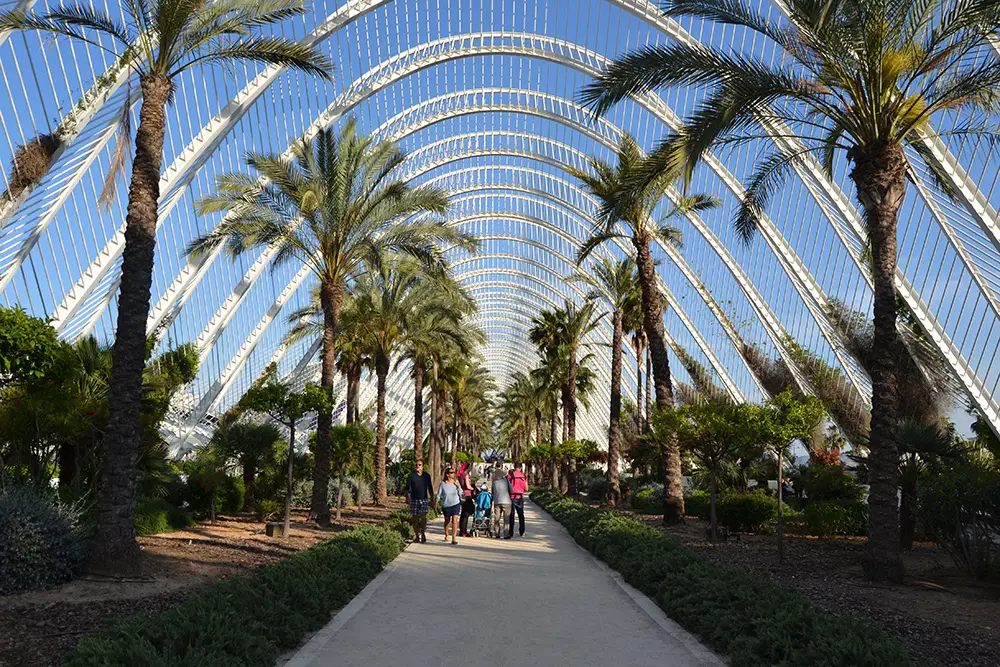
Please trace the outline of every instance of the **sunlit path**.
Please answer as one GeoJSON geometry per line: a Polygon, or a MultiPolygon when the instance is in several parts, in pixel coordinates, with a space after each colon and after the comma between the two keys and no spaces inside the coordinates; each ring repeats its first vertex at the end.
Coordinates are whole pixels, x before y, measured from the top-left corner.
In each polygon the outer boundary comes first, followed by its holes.
{"type": "Polygon", "coordinates": [[[679,667],[720,664],[690,637],[675,635],[660,625],[547,515],[528,502],[526,509],[526,536],[509,540],[467,538],[455,546],[444,543],[439,523],[428,533],[428,544],[411,545],[376,583],[369,599],[365,593],[293,657],[286,667],[318,667],[330,665],[498,665],[679,667]]]}

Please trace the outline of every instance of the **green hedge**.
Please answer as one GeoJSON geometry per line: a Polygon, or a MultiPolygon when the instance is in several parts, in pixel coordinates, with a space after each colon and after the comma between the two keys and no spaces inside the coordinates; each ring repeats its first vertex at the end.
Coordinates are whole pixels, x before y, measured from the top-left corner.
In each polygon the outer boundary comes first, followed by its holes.
{"type": "Polygon", "coordinates": [[[195,524],[192,518],[183,510],[172,505],[165,500],[158,498],[139,498],[137,505],[135,523],[137,535],[146,536],[169,532],[186,528],[195,524]]]}
{"type": "Polygon", "coordinates": [[[580,544],[621,573],[626,581],[654,599],[665,613],[713,649],[729,657],[731,667],[754,667],[765,665],[828,667],[898,667],[911,664],[904,650],[875,631],[859,623],[829,614],[797,595],[733,569],[712,562],[638,520],[610,511],[600,511],[546,490],[533,491],[531,498],[552,514],[580,544]]]}
{"type": "Polygon", "coordinates": [[[281,653],[296,647],[307,633],[317,630],[328,622],[333,612],[348,602],[390,561],[400,553],[405,545],[396,529],[374,524],[349,530],[274,565],[264,567],[252,576],[235,578],[207,586],[187,601],[160,614],[133,617],[108,629],[84,638],[66,665],[70,667],[236,667],[272,667],[281,653]]]}

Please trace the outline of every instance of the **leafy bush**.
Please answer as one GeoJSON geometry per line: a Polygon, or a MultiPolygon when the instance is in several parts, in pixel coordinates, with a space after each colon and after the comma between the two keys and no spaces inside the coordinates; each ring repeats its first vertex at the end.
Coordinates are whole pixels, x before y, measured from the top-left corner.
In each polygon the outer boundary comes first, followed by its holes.
{"type": "Polygon", "coordinates": [[[809,534],[821,537],[829,537],[839,535],[861,536],[867,534],[868,518],[867,505],[859,500],[845,500],[843,501],[824,501],[810,502],[806,505],[802,514],[805,528],[809,534]]]}
{"type": "Polygon", "coordinates": [[[659,514],[663,512],[664,498],[664,494],[662,485],[656,485],[639,490],[635,495],[632,501],[632,508],[636,513],[655,514],[659,514]]]}
{"type": "Polygon", "coordinates": [[[0,486],[0,595],[31,589],[54,586],[72,579],[79,571],[86,554],[87,534],[80,524],[80,507],[62,504],[53,495],[37,489],[17,486],[0,486]]]}
{"type": "Polygon", "coordinates": [[[237,577],[208,586],[182,604],[155,615],[133,617],[106,630],[85,637],[67,663],[67,667],[105,667],[109,665],[184,665],[190,667],[207,667],[217,665],[239,665],[249,667],[272,667],[281,653],[296,647],[306,634],[323,626],[334,611],[349,601],[391,560],[401,552],[405,544],[396,531],[382,525],[358,527],[340,534],[274,565],[264,567],[250,577],[237,577]]]}
{"type": "Polygon", "coordinates": [[[864,490],[852,476],[848,474],[840,464],[829,465],[813,463],[804,470],[802,477],[802,484],[810,502],[823,501],[860,501],[864,494],[864,490]]]}
{"type": "Polygon", "coordinates": [[[769,582],[713,562],[640,521],[612,511],[597,510],[547,490],[539,490],[530,496],[566,527],[575,540],[620,573],[626,581],[654,599],[668,615],[715,650],[728,656],[731,667],[756,667],[760,665],[808,665],[812,667],[902,667],[911,663],[903,649],[866,625],[829,614],[798,595],[779,588],[769,582]]]}
{"type": "Polygon", "coordinates": [[[185,511],[160,498],[139,498],[137,504],[135,524],[137,535],[146,536],[178,530],[191,526],[195,523],[185,511]]]}
{"type": "Polygon", "coordinates": [[[259,521],[268,522],[284,516],[284,505],[276,500],[264,499],[257,502],[256,516],[259,521]]]}
{"type": "Polygon", "coordinates": [[[1000,578],[1000,466],[988,456],[973,456],[936,475],[930,477],[919,487],[918,516],[924,532],[948,550],[957,564],[977,578],[1000,578]]]}
{"type": "MultiPolygon", "coordinates": [[[[292,505],[298,507],[307,507],[311,505],[312,492],[313,488],[313,484],[312,480],[297,481],[293,486],[292,501],[292,505]]],[[[336,495],[332,495],[331,498],[335,499],[336,495]]],[[[331,494],[334,489],[331,485],[331,494]]]]}
{"type": "Polygon", "coordinates": [[[697,490],[685,498],[685,511],[687,515],[696,517],[705,520],[710,520],[710,493],[701,490],[697,490]]]}
{"type": "Polygon", "coordinates": [[[215,512],[222,514],[235,514],[243,509],[245,492],[242,478],[228,476],[222,472],[196,462],[189,470],[184,490],[184,500],[193,514],[206,515],[211,511],[211,502],[215,499],[215,512]]]}
{"type": "Polygon", "coordinates": [[[777,516],[778,500],[761,489],[744,493],[725,493],[717,498],[717,517],[719,524],[733,531],[756,533],[761,532],[771,527],[777,516]]]}

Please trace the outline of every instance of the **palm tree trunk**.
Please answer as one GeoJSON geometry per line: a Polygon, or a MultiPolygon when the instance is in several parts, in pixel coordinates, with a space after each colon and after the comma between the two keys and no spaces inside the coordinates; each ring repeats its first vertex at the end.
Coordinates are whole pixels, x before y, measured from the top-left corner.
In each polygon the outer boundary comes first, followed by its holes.
{"type": "Polygon", "coordinates": [[[357,400],[357,391],[358,387],[353,383],[354,365],[352,362],[345,370],[346,393],[345,406],[346,413],[345,418],[345,424],[350,426],[355,423],[354,405],[357,400]]]}
{"type": "Polygon", "coordinates": [[[854,164],[851,177],[856,186],[858,199],[863,209],[871,247],[874,294],[874,337],[872,355],[872,400],[869,466],[869,500],[870,512],[869,535],[863,566],[866,575],[870,580],[900,582],[904,573],[900,544],[898,493],[899,481],[899,461],[897,443],[899,407],[896,361],[902,344],[896,326],[896,292],[894,279],[897,266],[897,240],[896,235],[898,212],[906,193],[907,161],[901,145],[878,143],[870,146],[851,150],[848,155],[854,164]]]}
{"type": "Polygon", "coordinates": [[[644,401],[643,392],[644,388],[643,377],[643,356],[644,346],[641,341],[637,341],[635,347],[636,357],[637,387],[637,397],[635,409],[635,417],[636,433],[640,435],[643,431],[643,417],[644,401]]]}
{"type": "Polygon", "coordinates": [[[439,362],[435,360],[432,367],[433,374],[432,381],[432,444],[431,448],[432,460],[432,466],[431,473],[433,486],[436,490],[442,478],[443,449],[442,406],[441,388],[439,382],[439,362]]]}
{"type": "MultiPolygon", "coordinates": [[[[673,406],[672,384],[662,314],[662,303],[653,260],[649,250],[647,238],[636,243],[636,260],[641,284],[644,327],[651,361],[655,388],[657,409],[664,410],[673,406]]],[[[669,437],[661,445],[663,449],[664,485],[664,523],[669,525],[682,522],[684,513],[683,482],[679,447],[675,437],[669,437]]]]}
{"type": "Polygon", "coordinates": [[[651,361],[649,347],[645,348],[645,362],[646,370],[645,379],[646,385],[644,411],[644,416],[642,428],[642,433],[647,434],[651,431],[652,397],[653,393],[652,386],[653,375],[651,369],[651,361]]]}
{"type": "Polygon", "coordinates": [[[609,504],[615,505],[619,495],[618,466],[620,446],[621,381],[622,369],[622,351],[623,319],[621,311],[616,311],[614,315],[612,353],[611,386],[607,479],[608,483],[608,494],[606,499],[609,504]]]}
{"type": "MultiPolygon", "coordinates": [[[[332,423],[332,405],[331,409],[322,411],[317,415],[316,447],[314,454],[314,481],[310,513],[322,527],[329,525],[330,519],[329,496],[331,427],[332,423]]],[[[321,285],[320,296],[324,319],[321,359],[321,377],[320,386],[328,395],[332,396],[336,372],[335,361],[336,353],[335,346],[336,340],[335,336],[344,294],[343,285],[325,282],[321,285]]]]}
{"type": "Polygon", "coordinates": [[[457,390],[455,395],[452,399],[453,408],[452,421],[452,439],[450,464],[452,468],[457,469],[457,455],[460,436],[459,401],[457,390]]]}
{"type": "Polygon", "coordinates": [[[535,446],[542,444],[543,439],[542,425],[543,417],[541,409],[536,408],[535,413],[535,446]]]}
{"type": "Polygon", "coordinates": [[[351,404],[348,407],[353,416],[352,421],[353,424],[360,424],[360,410],[359,406],[360,392],[360,385],[363,368],[361,362],[355,362],[351,370],[350,382],[353,388],[353,395],[351,404]]]}
{"type": "Polygon", "coordinates": [[[415,358],[413,363],[414,381],[414,436],[413,443],[415,459],[418,463],[423,460],[423,376],[424,369],[421,360],[415,358]]]}
{"type": "Polygon", "coordinates": [[[557,440],[557,406],[554,402],[552,406],[550,426],[551,468],[551,487],[553,491],[559,491],[559,460],[557,452],[558,443],[557,440]]]}
{"type": "Polygon", "coordinates": [[[336,521],[340,522],[342,515],[343,499],[344,477],[344,467],[342,464],[339,469],[338,486],[338,494],[336,512],[336,521]]]}
{"type": "Polygon", "coordinates": [[[254,509],[256,502],[254,483],[255,472],[252,464],[245,462],[242,465],[242,476],[244,484],[244,506],[250,509],[254,509]]]}
{"type": "Polygon", "coordinates": [[[165,128],[165,107],[172,88],[171,80],[161,75],[147,75],[140,78],[143,96],[137,133],[127,213],[115,343],[112,350],[111,386],[108,402],[108,420],[102,464],[102,481],[97,494],[97,528],[91,547],[87,569],[92,573],[124,576],[137,574],[139,570],[139,550],[134,527],[137,489],[136,468],[140,455],[142,385],[146,348],[146,329],[154,263],[160,175],[165,128]]]}
{"type": "Polygon", "coordinates": [[[386,422],[386,381],[389,369],[390,361],[385,355],[379,354],[376,360],[377,390],[377,417],[376,426],[377,430],[375,460],[376,487],[375,492],[375,501],[377,506],[385,506],[387,502],[386,457],[386,443],[387,439],[386,422]]]}

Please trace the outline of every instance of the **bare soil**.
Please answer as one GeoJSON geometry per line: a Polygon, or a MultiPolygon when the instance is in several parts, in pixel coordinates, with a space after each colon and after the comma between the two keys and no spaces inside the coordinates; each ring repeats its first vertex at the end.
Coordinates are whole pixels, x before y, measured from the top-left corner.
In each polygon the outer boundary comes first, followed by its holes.
{"type": "Polygon", "coordinates": [[[402,500],[391,499],[388,507],[345,508],[341,521],[326,529],[306,520],[306,510],[294,510],[291,532],[287,539],[266,537],[265,524],[248,515],[218,517],[214,524],[208,523],[180,531],[139,538],[142,551],[142,572],[140,577],[126,580],[94,579],[85,576],[54,589],[28,592],[0,598],[0,667],[47,667],[59,664],[67,658],[83,635],[99,630],[124,617],[159,612],[184,601],[202,585],[231,577],[251,574],[261,566],[275,563],[351,527],[385,520],[393,510],[404,507],[402,500]]]}
{"type": "Polygon", "coordinates": [[[863,538],[820,539],[786,535],[784,562],[779,561],[776,536],[744,535],[724,543],[712,544],[706,538],[707,522],[690,517],[681,526],[663,527],[658,516],[636,515],[649,524],[671,535],[715,561],[764,577],[785,588],[800,593],[821,607],[840,616],[870,624],[907,647],[918,663],[955,667],[1000,667],[1000,587],[975,580],[957,568],[948,554],[932,544],[918,543],[913,550],[903,554],[907,575],[904,585],[874,585],[863,579],[860,566],[865,542],[863,538]]]}

